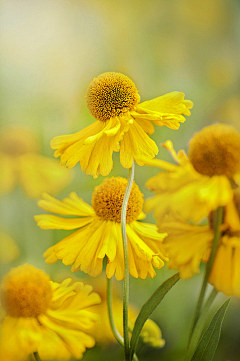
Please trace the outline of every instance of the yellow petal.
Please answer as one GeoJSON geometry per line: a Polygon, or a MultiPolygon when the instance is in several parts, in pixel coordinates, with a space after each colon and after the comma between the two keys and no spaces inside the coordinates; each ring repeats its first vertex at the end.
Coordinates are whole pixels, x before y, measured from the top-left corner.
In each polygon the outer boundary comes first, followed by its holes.
{"type": "Polygon", "coordinates": [[[79,197],[77,195],[75,192],[71,192],[68,197],[65,198],[61,201],[60,201],[44,192],[43,196],[42,194],[43,199],[38,202],[38,206],[44,210],[47,211],[63,215],[74,215],[90,217],[95,215],[93,208],[86,203],[79,197]]]}
{"type": "Polygon", "coordinates": [[[52,148],[57,149],[55,153],[55,157],[61,156],[61,163],[66,165],[68,167],[74,167],[79,162],[84,173],[92,175],[95,179],[100,174],[105,176],[109,174],[113,166],[112,159],[112,153],[119,150],[119,141],[122,136],[121,124],[120,123],[119,118],[115,117],[106,122],[97,121],[92,125],[75,134],[67,136],[62,136],[54,138],[51,143],[52,148]]]}
{"type": "Polygon", "coordinates": [[[123,167],[128,168],[132,167],[133,158],[140,165],[144,164],[139,157],[154,158],[158,152],[158,148],[154,141],[150,138],[148,136],[138,124],[135,120],[132,125],[129,127],[129,131],[125,134],[120,144],[120,161],[123,167]]]}
{"type": "Polygon", "coordinates": [[[36,319],[28,317],[29,318],[17,318],[6,316],[1,325],[0,352],[0,360],[13,361],[17,360],[21,361],[25,361],[29,355],[37,351],[37,347],[38,343],[41,339],[41,332],[40,328],[36,319]]]}
{"type": "Polygon", "coordinates": [[[145,119],[150,120],[155,124],[159,126],[166,126],[172,129],[178,129],[181,123],[185,121],[185,118],[180,114],[189,115],[192,113],[188,110],[192,108],[193,104],[190,100],[184,100],[184,93],[175,91],[164,95],[149,101],[144,102],[140,104],[136,107],[137,112],[139,113],[138,117],[141,119],[145,119]]]}
{"type": "Polygon", "coordinates": [[[190,109],[194,106],[192,102],[188,100],[188,101],[184,100],[184,94],[185,93],[181,92],[174,91],[158,97],[152,100],[143,102],[138,106],[141,110],[148,111],[159,112],[164,113],[183,114],[186,109],[190,109]]]}
{"type": "Polygon", "coordinates": [[[163,220],[159,229],[160,232],[164,230],[168,235],[163,241],[163,245],[167,254],[169,257],[168,268],[179,270],[181,278],[184,279],[191,278],[195,273],[199,273],[199,265],[202,258],[205,253],[211,245],[213,237],[213,233],[208,226],[199,226],[187,223],[183,218],[170,217],[163,220]]]}
{"type": "Polygon", "coordinates": [[[93,338],[85,333],[79,330],[66,329],[66,328],[61,326],[57,323],[53,321],[45,315],[41,315],[40,317],[39,315],[39,320],[43,326],[55,332],[66,346],[66,347],[71,353],[74,357],[78,359],[82,358],[84,351],[85,353],[86,347],[90,348],[94,346],[95,342],[93,338]]]}
{"type": "Polygon", "coordinates": [[[69,218],[65,218],[52,215],[36,215],[38,216],[34,216],[35,222],[36,221],[38,226],[42,229],[59,229],[70,230],[83,227],[88,224],[94,221],[94,217],[78,218],[72,218],[74,219],[69,218]]]}

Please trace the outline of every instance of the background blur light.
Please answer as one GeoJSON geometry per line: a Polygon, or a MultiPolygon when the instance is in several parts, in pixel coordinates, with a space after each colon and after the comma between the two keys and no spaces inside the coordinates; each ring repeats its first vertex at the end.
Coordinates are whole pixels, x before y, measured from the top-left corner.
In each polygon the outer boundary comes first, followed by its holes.
{"type": "MultiPolygon", "coordinates": [[[[1,39],[1,131],[10,126],[26,128],[35,132],[41,142],[41,154],[53,158],[49,142],[54,136],[77,132],[95,121],[86,108],[85,95],[88,85],[92,79],[102,73],[110,71],[120,72],[130,77],[137,86],[142,102],[172,91],[182,91],[194,104],[191,115],[178,131],[157,127],[152,137],[158,145],[168,139],[172,140],[176,150],[187,149],[187,142],[194,132],[213,122],[221,122],[231,124],[240,130],[240,2],[236,0],[135,0],[131,1],[125,0],[2,0],[0,4],[1,39]]],[[[29,199],[18,186],[13,192],[0,196],[0,230],[16,241],[20,254],[18,258],[0,265],[2,275],[12,267],[28,262],[47,271],[55,281],[60,281],[63,277],[87,278],[84,273],[71,274],[70,269],[59,262],[53,265],[46,265],[41,255],[47,248],[66,236],[66,231],[45,231],[38,228],[32,216],[41,213],[36,199],[29,199]]],[[[166,345],[163,349],[156,350],[142,349],[139,354],[140,361],[151,360],[173,361],[181,358],[185,348],[194,307],[199,291],[201,276],[195,276],[192,280],[179,282],[151,317],[161,328],[166,345]]],[[[240,349],[240,300],[235,298],[231,304],[225,320],[220,344],[214,361],[239,361],[240,349]]],[[[91,195],[95,186],[103,182],[101,176],[95,180],[90,176],[85,175],[78,164],[71,172],[73,181],[56,196],[60,200],[74,190],[87,202],[91,202],[91,195]]],[[[131,279],[130,300],[139,309],[161,282],[173,273],[165,268],[157,271],[156,277],[145,281],[131,279]]],[[[83,360],[122,360],[122,349],[116,344],[107,349],[99,345],[85,354],[83,360]]],[[[157,170],[136,166],[136,181],[147,198],[151,193],[144,186],[147,179],[156,174],[157,170]]],[[[111,175],[127,177],[128,171],[120,166],[119,155],[114,153],[114,168],[111,175]]],[[[158,157],[171,160],[165,149],[160,149],[158,157]]],[[[220,304],[226,298],[221,293],[216,304],[220,304]]],[[[154,222],[153,215],[147,215],[147,222],[154,222]]],[[[1,242],[5,239],[0,232],[1,242]]]]}

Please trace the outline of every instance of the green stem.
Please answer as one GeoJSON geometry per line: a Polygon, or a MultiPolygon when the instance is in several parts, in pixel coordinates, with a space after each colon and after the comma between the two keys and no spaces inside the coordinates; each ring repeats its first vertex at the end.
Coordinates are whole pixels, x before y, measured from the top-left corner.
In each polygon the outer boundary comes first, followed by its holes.
{"type": "Polygon", "coordinates": [[[107,293],[108,311],[109,319],[111,328],[114,335],[117,341],[123,346],[124,346],[124,342],[123,338],[118,331],[114,323],[113,317],[112,306],[112,294],[113,286],[112,277],[111,279],[107,279],[107,293]]]}
{"type": "Polygon", "coordinates": [[[126,226],[126,222],[127,206],[134,178],[134,159],[133,164],[129,171],[128,183],[126,189],[123,201],[121,215],[121,227],[123,243],[124,259],[124,272],[123,295],[123,328],[124,346],[125,360],[130,361],[130,345],[129,341],[128,320],[128,314],[129,292],[129,271],[128,250],[127,239],[126,226]]]}
{"type": "MultiPolygon", "coordinates": [[[[108,308],[108,312],[110,324],[112,331],[117,341],[124,347],[124,342],[123,338],[118,331],[114,323],[112,308],[112,300],[113,286],[112,277],[111,279],[107,279],[107,294],[108,308]]],[[[138,361],[137,355],[135,353],[133,356],[133,360],[136,361],[138,361]]]]}
{"type": "Polygon", "coordinates": [[[36,361],[41,361],[40,357],[39,356],[38,352],[34,352],[33,354],[36,361]]]}
{"type": "Polygon", "coordinates": [[[203,308],[201,316],[198,320],[195,327],[194,331],[191,337],[191,339],[188,345],[187,353],[186,354],[185,361],[189,361],[191,360],[201,336],[202,331],[209,313],[210,308],[218,293],[218,291],[214,288],[213,288],[203,308]]]}
{"type": "Polygon", "coordinates": [[[212,247],[212,249],[209,260],[206,265],[205,269],[205,273],[203,282],[199,297],[196,308],[195,313],[188,344],[190,344],[193,333],[196,326],[196,324],[200,316],[201,312],[202,305],[204,298],[207,286],[208,280],[213,264],[216,254],[218,246],[218,245],[221,235],[220,227],[222,223],[223,217],[223,209],[224,208],[220,207],[213,213],[214,219],[214,237],[212,247]]]}

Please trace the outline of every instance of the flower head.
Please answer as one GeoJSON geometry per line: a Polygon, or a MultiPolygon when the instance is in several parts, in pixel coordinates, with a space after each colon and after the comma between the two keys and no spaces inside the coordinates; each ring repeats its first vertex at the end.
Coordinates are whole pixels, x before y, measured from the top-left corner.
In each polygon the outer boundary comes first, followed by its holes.
{"type": "Polygon", "coordinates": [[[35,133],[23,128],[9,128],[2,131],[0,135],[0,193],[7,193],[12,191],[18,183],[20,184],[27,196],[34,198],[40,197],[43,191],[47,191],[56,194],[70,182],[70,173],[55,161],[39,154],[40,147],[39,145],[39,141],[35,133]]]}
{"type": "Polygon", "coordinates": [[[73,357],[80,359],[87,347],[93,347],[95,342],[93,338],[86,333],[98,319],[97,315],[85,309],[100,302],[100,297],[95,293],[91,293],[92,287],[79,282],[70,285],[72,279],[67,279],[60,284],[52,282],[49,277],[42,271],[27,264],[13,269],[3,277],[0,289],[1,300],[5,315],[2,321],[1,329],[0,350],[1,359],[10,361],[17,360],[24,360],[34,352],[38,352],[41,360],[58,359],[67,360],[73,357]]]}
{"type": "Polygon", "coordinates": [[[160,226],[162,218],[168,213],[172,212],[194,222],[199,222],[220,206],[225,206],[233,199],[233,192],[232,185],[236,186],[240,185],[240,135],[233,127],[220,124],[216,124],[207,127],[195,135],[190,142],[189,159],[182,150],[177,155],[171,142],[167,141],[163,146],[169,150],[178,165],[175,165],[159,160],[146,161],[145,164],[154,165],[160,168],[167,170],[148,180],[146,186],[157,194],[156,196],[146,201],[145,206],[146,212],[154,209],[154,213],[158,223],[160,226]]]}
{"type": "Polygon", "coordinates": [[[70,168],[75,166],[79,162],[84,173],[92,175],[95,179],[100,174],[104,176],[108,175],[113,167],[112,156],[113,152],[120,152],[120,160],[123,167],[128,168],[132,167],[133,159],[140,165],[144,165],[140,158],[142,156],[152,159],[159,152],[155,142],[147,136],[155,131],[153,124],[160,126],[167,126],[172,129],[178,129],[181,123],[185,121],[184,115],[191,115],[189,110],[193,106],[192,102],[188,100],[184,100],[184,94],[180,92],[172,92],[152,100],[139,104],[140,98],[135,84],[126,76],[122,74],[113,72],[109,72],[100,75],[91,82],[88,88],[86,96],[87,105],[90,112],[98,121],[75,134],[59,136],[55,137],[51,142],[51,147],[56,150],[54,154],[55,157],[61,157],[61,163],[70,168]]]}
{"type": "Polygon", "coordinates": [[[200,132],[196,133],[190,141],[189,154],[189,159],[196,171],[202,174],[210,176],[219,175],[226,175],[230,180],[235,174],[240,172],[240,133],[234,128],[230,126],[222,124],[213,125],[203,128],[200,132]]]}
{"type": "MultiPolygon", "coordinates": [[[[163,245],[168,255],[170,260],[167,268],[179,270],[180,276],[183,279],[191,278],[195,274],[199,273],[199,266],[201,261],[204,262],[208,261],[211,252],[214,235],[212,227],[212,218],[210,213],[208,225],[199,225],[187,222],[185,219],[174,216],[165,217],[159,227],[159,232],[163,229],[168,233],[167,237],[163,240],[163,245]]],[[[235,296],[240,297],[240,190],[233,190],[234,194],[233,200],[224,207],[224,216],[223,223],[221,227],[222,233],[209,279],[209,282],[219,291],[224,293],[229,296],[235,296]]]]}
{"type": "MultiPolygon", "coordinates": [[[[78,229],[55,245],[49,248],[44,254],[47,263],[56,263],[60,258],[65,265],[72,265],[72,272],[81,270],[92,276],[97,276],[101,273],[103,265],[103,259],[106,255],[108,260],[106,271],[107,277],[110,278],[115,274],[118,280],[124,279],[124,265],[123,250],[120,218],[122,203],[127,183],[126,179],[119,177],[115,178],[105,179],[101,185],[96,187],[93,193],[92,200],[93,208],[87,204],[73,192],[61,202],[46,194],[43,195],[43,200],[38,201],[38,205],[44,210],[63,215],[79,216],[76,218],[65,218],[53,215],[39,215],[34,217],[38,225],[43,229],[78,229]]],[[[158,234],[156,225],[138,222],[146,216],[142,212],[143,198],[138,186],[134,184],[130,194],[130,199],[127,210],[127,223],[126,228],[128,240],[129,261],[130,273],[133,277],[145,279],[147,276],[154,277],[155,273],[153,266],[160,269],[164,264],[163,260],[168,260],[162,251],[162,241],[166,233],[158,234]]]]}
{"type": "Polygon", "coordinates": [[[126,76],[120,73],[108,72],[110,73],[104,73],[93,79],[89,86],[87,90],[86,96],[87,106],[90,112],[94,117],[96,119],[100,121],[106,121],[113,117],[121,115],[135,108],[135,106],[139,103],[140,99],[137,89],[134,83],[126,76]]]}

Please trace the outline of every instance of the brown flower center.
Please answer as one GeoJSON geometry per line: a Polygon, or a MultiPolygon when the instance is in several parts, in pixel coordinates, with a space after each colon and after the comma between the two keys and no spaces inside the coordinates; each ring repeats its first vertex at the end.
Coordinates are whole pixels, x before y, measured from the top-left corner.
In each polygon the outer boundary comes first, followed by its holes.
{"type": "Polygon", "coordinates": [[[240,172],[240,133],[231,126],[220,124],[216,124],[203,128],[200,132],[196,133],[190,141],[189,154],[189,158],[194,167],[199,173],[210,176],[217,175],[225,175],[230,179],[235,173],[240,172]]]}
{"type": "Polygon", "coordinates": [[[130,110],[134,109],[135,106],[140,100],[135,84],[126,76],[120,73],[111,72],[107,72],[100,75],[98,77],[93,79],[88,88],[86,95],[87,106],[90,112],[97,120],[102,121],[106,121],[113,117],[118,116],[130,110]]]}
{"type": "MultiPolygon", "coordinates": [[[[103,183],[95,188],[92,197],[92,205],[96,213],[101,219],[113,221],[121,223],[121,214],[122,204],[127,184],[127,179],[120,177],[113,177],[103,181],[103,183]]],[[[134,181],[131,191],[128,203],[127,210],[127,223],[131,223],[137,219],[142,210],[143,204],[143,195],[140,191],[138,186],[137,186],[134,181]]]]}
{"type": "Polygon", "coordinates": [[[16,317],[35,317],[45,312],[49,306],[52,296],[52,292],[50,284],[50,279],[48,275],[32,266],[28,265],[24,265],[11,269],[3,278],[0,290],[2,305],[9,316],[16,317]]]}

